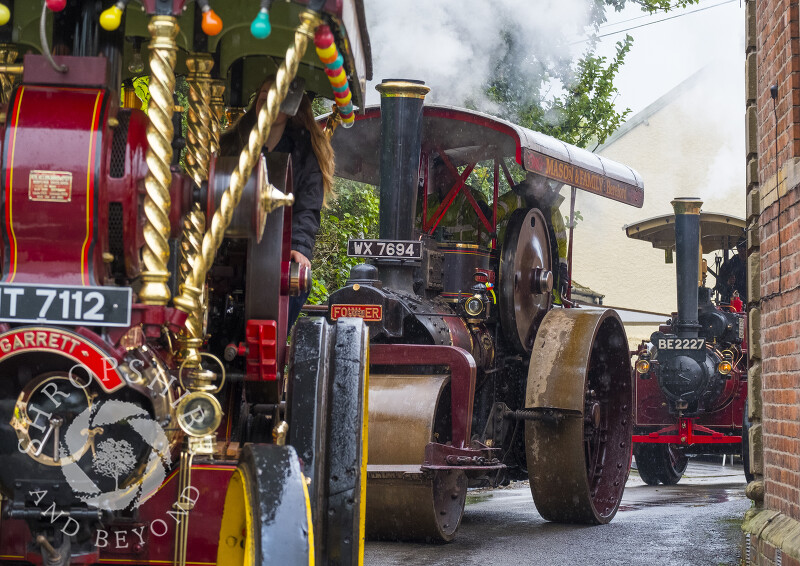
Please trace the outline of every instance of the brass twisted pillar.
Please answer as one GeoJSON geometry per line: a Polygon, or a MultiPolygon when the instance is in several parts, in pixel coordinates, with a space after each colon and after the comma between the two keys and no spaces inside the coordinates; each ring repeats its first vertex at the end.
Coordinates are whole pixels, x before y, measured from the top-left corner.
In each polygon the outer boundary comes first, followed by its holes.
{"type": "MultiPolygon", "coordinates": [[[[200,254],[203,235],[205,230],[205,216],[199,203],[195,203],[192,209],[183,220],[183,232],[180,246],[179,281],[181,286],[190,274],[196,257],[200,254]]],[[[190,312],[187,318],[186,325],[178,337],[179,348],[178,361],[199,359],[198,353],[203,341],[203,308],[198,308],[190,312]]],[[[193,361],[187,364],[190,367],[196,367],[196,363],[193,361]]]]}
{"type": "Polygon", "coordinates": [[[175,80],[174,71],[177,47],[175,39],[179,30],[176,18],[169,16],[153,16],[148,26],[151,35],[150,50],[150,61],[151,77],[149,86],[150,98],[148,109],[149,121],[146,132],[148,147],[146,154],[148,173],[145,179],[146,196],[144,203],[146,222],[144,228],[145,245],[143,250],[144,270],[142,277],[144,284],[139,294],[142,303],[152,305],[166,305],[171,297],[167,283],[170,274],[167,269],[169,254],[168,239],[170,232],[169,212],[171,204],[170,195],[173,128],[172,120],[174,101],[175,80]]]}
{"type": "Polygon", "coordinates": [[[212,116],[209,101],[211,94],[211,76],[210,72],[214,64],[212,56],[206,53],[193,53],[187,58],[186,63],[189,73],[187,78],[188,86],[188,96],[187,129],[186,142],[187,152],[185,156],[186,169],[198,187],[208,179],[209,171],[212,116]]]}
{"type": "MultiPolygon", "coordinates": [[[[0,104],[8,104],[15,81],[15,77],[9,73],[0,73],[0,104]]],[[[12,44],[0,44],[0,64],[7,65],[13,64],[19,53],[17,45],[12,44]]]]}
{"type": "Polygon", "coordinates": [[[214,80],[211,85],[211,95],[210,99],[211,115],[211,134],[210,147],[211,153],[219,154],[219,141],[222,128],[221,125],[223,117],[225,113],[224,101],[223,97],[225,89],[225,82],[220,80],[214,80]]]}
{"type": "MultiPolygon", "coordinates": [[[[296,31],[293,44],[287,51],[286,55],[277,72],[275,81],[270,88],[267,100],[258,113],[256,126],[251,130],[247,144],[240,154],[238,166],[232,173],[229,187],[223,194],[219,205],[204,236],[202,244],[202,253],[198,256],[191,273],[184,285],[180,296],[174,299],[175,306],[184,312],[191,313],[198,305],[203,284],[228,227],[235,209],[241,199],[243,189],[259,157],[272,125],[278,114],[280,105],[286,96],[291,82],[296,74],[299,64],[320,21],[318,14],[310,10],[306,10],[300,15],[301,23],[296,31]]],[[[283,195],[279,193],[273,197],[262,198],[262,205],[268,211],[292,199],[279,199],[283,195]]]]}

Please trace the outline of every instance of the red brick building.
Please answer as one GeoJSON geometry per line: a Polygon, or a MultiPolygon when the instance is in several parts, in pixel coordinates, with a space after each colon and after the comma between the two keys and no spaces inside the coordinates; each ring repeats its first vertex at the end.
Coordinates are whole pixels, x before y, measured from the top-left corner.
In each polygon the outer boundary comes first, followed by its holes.
{"type": "Polygon", "coordinates": [[[746,116],[749,303],[749,342],[751,349],[749,379],[749,416],[753,425],[750,432],[752,469],[756,479],[747,486],[747,493],[755,504],[746,514],[743,526],[743,564],[800,566],[800,220],[800,40],[800,6],[796,0],[748,0],[746,7],[746,116]]]}

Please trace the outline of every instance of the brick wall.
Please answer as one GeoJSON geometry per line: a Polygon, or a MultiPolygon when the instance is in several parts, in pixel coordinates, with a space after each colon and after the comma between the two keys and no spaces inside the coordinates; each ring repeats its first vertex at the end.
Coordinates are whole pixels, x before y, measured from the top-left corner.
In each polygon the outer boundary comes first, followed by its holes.
{"type": "Polygon", "coordinates": [[[762,211],[761,217],[762,353],[762,431],[765,507],[781,512],[800,521],[800,217],[800,189],[795,187],[762,211]]]}
{"type": "Polygon", "coordinates": [[[798,0],[748,0],[746,7],[746,98],[748,250],[750,368],[748,389],[751,451],[751,466],[756,479],[748,485],[747,494],[756,504],[747,512],[743,525],[742,554],[745,565],[800,565],[800,217],[800,45],[800,8],[798,0]],[[773,98],[770,89],[777,84],[777,96],[773,98]]]}

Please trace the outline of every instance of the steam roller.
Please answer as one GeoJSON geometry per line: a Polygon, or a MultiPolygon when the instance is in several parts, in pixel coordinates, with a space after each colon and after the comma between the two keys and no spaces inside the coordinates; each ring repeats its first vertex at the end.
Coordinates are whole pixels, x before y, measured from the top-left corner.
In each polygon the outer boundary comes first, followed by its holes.
{"type": "Polygon", "coordinates": [[[379,240],[350,240],[348,254],[369,260],[352,268],[346,285],[329,296],[329,318],[360,316],[370,329],[369,427],[365,534],[370,538],[451,542],[457,535],[469,488],[504,485],[513,480],[529,479],[534,503],[545,520],[570,523],[603,524],[615,517],[629,471],[632,422],[632,380],[627,339],[619,314],[607,308],[576,308],[564,290],[557,222],[560,193],[568,178],[585,189],[613,184],[620,189],[614,195],[628,204],[641,207],[643,186],[636,173],[624,166],[499,119],[463,109],[423,105],[428,88],[418,81],[387,80],[380,84],[381,108],[367,108],[348,131],[337,131],[331,139],[337,154],[337,176],[380,185],[379,240]],[[495,175],[491,208],[466,182],[478,162],[495,175]],[[516,183],[507,169],[506,159],[514,159],[525,172],[525,180],[516,183]],[[500,174],[513,187],[505,196],[499,196],[500,174]],[[359,139],[357,153],[351,140],[359,139]]]}

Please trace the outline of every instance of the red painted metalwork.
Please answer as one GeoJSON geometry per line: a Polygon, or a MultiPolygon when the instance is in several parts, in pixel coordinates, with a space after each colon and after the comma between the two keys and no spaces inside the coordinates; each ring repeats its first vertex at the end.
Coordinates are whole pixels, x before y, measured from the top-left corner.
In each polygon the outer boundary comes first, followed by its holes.
{"type": "Polygon", "coordinates": [[[110,393],[119,389],[126,384],[107,354],[96,345],[77,333],[58,327],[22,326],[0,335],[0,361],[19,354],[34,352],[45,352],[52,353],[68,358],[87,369],[106,393],[110,393]]]}
{"type": "Polygon", "coordinates": [[[102,261],[102,249],[97,243],[98,233],[107,232],[106,214],[98,215],[98,209],[105,202],[96,186],[104,164],[101,158],[103,139],[101,123],[105,122],[107,91],[96,89],[23,86],[16,90],[11,102],[3,161],[3,173],[5,181],[5,245],[7,249],[4,272],[4,282],[97,285],[103,282],[105,267],[102,261]]]}
{"type": "Polygon", "coordinates": [[[248,320],[246,328],[247,356],[246,361],[246,374],[248,379],[259,381],[276,381],[278,373],[277,352],[277,340],[278,326],[275,320],[248,320]]]}
{"type": "MultiPolygon", "coordinates": [[[[493,180],[493,198],[492,215],[493,213],[492,224],[495,228],[491,232],[496,235],[497,219],[497,210],[499,195],[499,162],[503,159],[500,157],[496,157],[494,161],[493,180]]],[[[497,238],[493,236],[491,245],[493,250],[497,248],[497,238]]]]}
{"type": "Polygon", "coordinates": [[[476,367],[473,357],[464,349],[452,346],[393,344],[373,344],[370,348],[370,361],[371,365],[406,366],[419,365],[422,359],[427,364],[449,366],[451,377],[452,445],[457,448],[465,448],[469,446],[471,434],[472,415],[476,376],[476,367]]]}
{"type": "MultiPolygon", "coordinates": [[[[173,558],[176,521],[182,517],[174,513],[173,505],[179,500],[177,468],[158,489],[156,493],[137,509],[137,522],[105,523],[98,537],[103,538],[103,534],[107,535],[106,546],[99,548],[99,560],[97,554],[71,557],[71,564],[173,564],[173,558]]],[[[230,462],[221,462],[216,464],[192,466],[192,486],[197,489],[198,498],[189,516],[189,524],[187,566],[209,565],[209,558],[217,555],[217,537],[208,533],[219,533],[226,490],[229,479],[236,467],[230,462]]],[[[25,521],[3,519],[3,528],[0,532],[0,546],[3,550],[0,560],[23,559],[41,565],[41,555],[26,552],[32,536],[25,521]]]]}
{"type": "Polygon", "coordinates": [[[55,70],[47,58],[41,55],[26,54],[23,59],[24,70],[22,83],[27,84],[73,87],[77,86],[90,88],[111,89],[116,87],[110,81],[111,77],[108,68],[108,58],[100,56],[96,57],[76,56],[54,56],[55,63],[68,66],[70,72],[64,73],[55,70]]]}
{"type": "Polygon", "coordinates": [[[434,213],[435,218],[428,228],[422,227],[431,235],[443,218],[452,203],[462,188],[465,184],[466,180],[474,169],[475,163],[471,163],[460,176],[458,181],[453,186],[448,193],[442,203],[437,208],[434,213]]]}
{"type": "Polygon", "coordinates": [[[742,439],[741,435],[727,435],[695,422],[695,418],[679,418],[678,423],[645,435],[632,435],[632,442],[672,444],[690,446],[694,444],[741,444],[742,439]]]}

